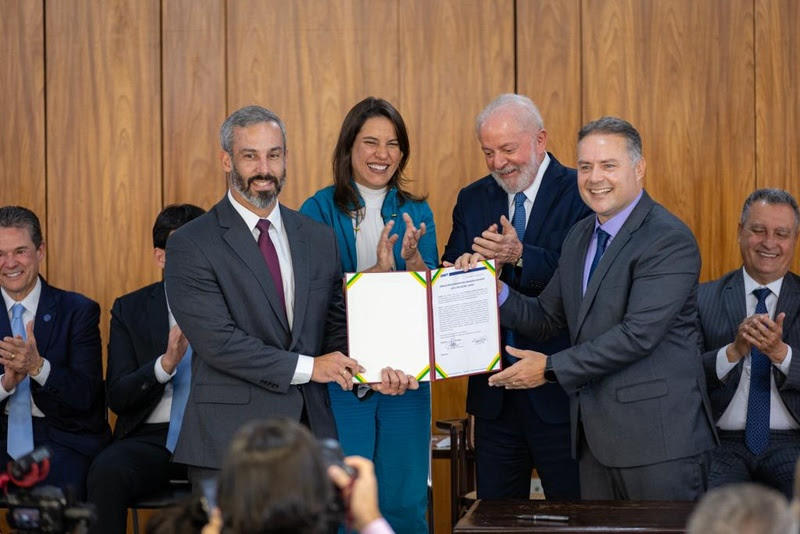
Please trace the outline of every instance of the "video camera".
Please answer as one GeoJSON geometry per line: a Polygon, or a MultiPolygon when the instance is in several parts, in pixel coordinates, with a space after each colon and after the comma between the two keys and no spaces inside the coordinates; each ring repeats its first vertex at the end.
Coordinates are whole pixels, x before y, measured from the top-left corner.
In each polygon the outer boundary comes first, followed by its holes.
{"type": "Polygon", "coordinates": [[[55,534],[80,534],[86,532],[96,518],[94,507],[86,504],[77,504],[68,500],[61,489],[53,486],[44,486],[27,489],[44,480],[48,474],[52,453],[48,447],[38,447],[32,452],[15,461],[8,463],[7,472],[0,474],[0,484],[6,492],[5,498],[8,505],[7,519],[9,526],[15,529],[20,534],[34,533],[55,534]],[[8,481],[21,489],[15,492],[8,492],[8,481]]]}

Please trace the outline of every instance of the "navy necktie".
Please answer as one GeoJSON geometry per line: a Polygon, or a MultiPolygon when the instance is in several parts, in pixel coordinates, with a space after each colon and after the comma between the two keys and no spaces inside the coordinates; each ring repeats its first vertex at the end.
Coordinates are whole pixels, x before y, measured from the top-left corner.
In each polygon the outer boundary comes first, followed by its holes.
{"type": "MultiPolygon", "coordinates": [[[[757,455],[762,453],[766,448],[769,442],[770,396],[770,374],[771,364],[769,358],[753,346],[750,353],[751,359],[750,390],[749,394],[745,432],[745,442],[749,450],[757,455]]],[[[752,291],[758,300],[755,311],[756,314],[767,314],[766,298],[772,292],[767,288],[762,288],[752,291]]]]}
{"type": "MultiPolygon", "coordinates": [[[[520,242],[522,242],[524,237],[526,222],[526,213],[524,203],[526,198],[523,192],[517,192],[514,198],[514,213],[511,221],[520,242]]],[[[505,328],[504,340],[506,345],[516,346],[515,335],[511,329],[505,328]]],[[[503,353],[506,361],[511,363],[515,362],[519,359],[509,355],[504,348],[503,353]]],[[[513,272],[511,281],[516,282],[512,278],[517,274],[513,272]]]]}
{"type": "Polygon", "coordinates": [[[174,452],[181,426],[190,389],[191,379],[191,361],[193,352],[191,346],[188,346],[184,355],[177,367],[176,374],[172,377],[173,389],[172,403],[170,413],[170,418],[166,443],[166,447],[170,452],[174,452]]]}
{"type": "MultiPolygon", "coordinates": [[[[17,459],[30,452],[34,449],[31,406],[30,379],[27,375],[16,387],[15,392],[10,396],[9,405],[7,439],[7,452],[12,458],[17,459]]],[[[26,340],[27,336],[22,317],[25,308],[19,302],[12,306],[12,317],[11,322],[12,334],[26,340]]]]}
{"type": "Polygon", "coordinates": [[[597,229],[597,245],[594,257],[591,264],[587,281],[588,284],[601,258],[605,251],[610,235],[599,227],[597,229]]]}
{"type": "Polygon", "coordinates": [[[524,237],[526,224],[526,214],[524,202],[526,198],[523,192],[518,192],[514,198],[514,212],[512,220],[512,224],[517,234],[519,241],[522,242],[524,237]]]}
{"type": "Polygon", "coordinates": [[[270,221],[266,219],[260,219],[256,226],[260,231],[258,239],[258,245],[267,265],[272,277],[272,279],[284,310],[285,312],[285,299],[280,268],[280,264],[276,249],[268,233],[270,225],[270,221]]]}

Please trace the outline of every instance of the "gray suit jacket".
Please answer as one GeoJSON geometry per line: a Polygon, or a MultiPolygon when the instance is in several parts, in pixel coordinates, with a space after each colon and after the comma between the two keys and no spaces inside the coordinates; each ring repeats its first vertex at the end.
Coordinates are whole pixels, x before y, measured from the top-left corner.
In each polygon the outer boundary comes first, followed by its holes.
{"type": "Polygon", "coordinates": [[[312,431],[318,436],[337,436],[326,385],[311,382],[301,385],[290,385],[299,355],[318,356],[334,350],[346,351],[346,333],[340,264],[335,238],[331,229],[283,206],[281,214],[290,245],[294,272],[295,294],[294,322],[290,329],[265,262],[251,233],[226,196],[207,213],[178,229],[168,240],[165,280],[170,308],[194,349],[191,391],[174,457],[175,461],[201,467],[218,468],[234,432],[244,423],[253,419],[281,416],[299,420],[305,405],[312,431]]]}
{"type": "Polygon", "coordinates": [[[696,292],[701,259],[693,234],[683,223],[644,193],[599,263],[583,297],[581,293],[584,260],[594,228],[594,214],[577,223],[566,238],[556,273],[538,298],[528,298],[513,292],[501,308],[502,325],[544,338],[566,325],[573,346],[550,356],[558,380],[570,396],[574,448],[577,440],[577,424],[579,416],[591,451],[602,464],[611,467],[635,467],[691,456],[714,447],[715,440],[696,340],[696,292]]]}
{"type": "MultiPolygon", "coordinates": [[[[718,420],[730,403],[739,384],[744,363],[742,359],[721,381],[716,376],[716,357],[719,349],[734,341],[740,324],[747,316],[744,289],[744,280],[741,268],[723,275],[720,279],[701,284],[698,294],[698,312],[701,336],[699,341],[714,418],[718,420]]],[[[776,317],[781,311],[786,313],[783,328],[783,341],[793,348],[788,377],[773,366],[772,371],[781,398],[795,419],[800,421],[800,316],[800,277],[790,272],[785,275],[776,307],[776,317]]]]}

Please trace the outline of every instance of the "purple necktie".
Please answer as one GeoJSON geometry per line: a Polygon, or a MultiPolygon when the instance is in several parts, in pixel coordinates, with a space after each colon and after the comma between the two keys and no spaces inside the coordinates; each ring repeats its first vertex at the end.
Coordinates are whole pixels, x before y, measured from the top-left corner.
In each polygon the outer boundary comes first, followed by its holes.
{"type": "Polygon", "coordinates": [[[260,231],[258,239],[258,245],[267,265],[272,277],[272,279],[284,310],[286,309],[285,302],[285,298],[279,260],[275,246],[269,236],[268,232],[270,225],[270,221],[266,219],[260,219],[256,226],[260,231]]]}

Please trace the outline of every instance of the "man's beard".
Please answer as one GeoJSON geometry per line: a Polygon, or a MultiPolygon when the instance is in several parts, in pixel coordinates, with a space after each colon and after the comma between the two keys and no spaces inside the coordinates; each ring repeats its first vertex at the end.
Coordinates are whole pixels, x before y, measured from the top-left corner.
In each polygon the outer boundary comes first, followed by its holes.
{"type": "Polygon", "coordinates": [[[538,171],[538,164],[537,166],[534,157],[530,161],[522,165],[517,165],[509,163],[502,169],[506,171],[520,170],[513,182],[502,178],[503,175],[496,171],[492,171],[491,173],[497,184],[508,194],[515,194],[528,188],[533,182],[538,171]]]}
{"type": "Polygon", "coordinates": [[[272,174],[260,174],[249,177],[246,182],[234,166],[230,172],[232,186],[250,203],[257,209],[266,209],[270,207],[281,192],[286,180],[286,169],[279,178],[272,174]],[[274,186],[273,190],[261,191],[255,193],[251,191],[252,183],[257,180],[269,180],[273,182],[274,186]]]}

